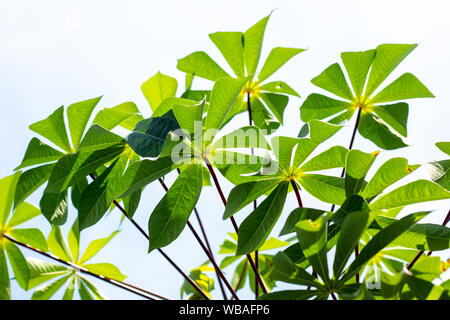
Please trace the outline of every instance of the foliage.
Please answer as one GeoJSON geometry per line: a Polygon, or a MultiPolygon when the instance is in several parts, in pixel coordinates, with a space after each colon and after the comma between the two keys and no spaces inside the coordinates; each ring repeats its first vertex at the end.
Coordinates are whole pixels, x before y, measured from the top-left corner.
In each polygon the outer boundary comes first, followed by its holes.
{"type": "MultiPolygon", "coordinates": [[[[120,213],[148,238],[148,253],[158,251],[169,260],[162,249],[177,240],[187,225],[209,259],[185,275],[180,298],[197,299],[216,299],[215,289],[220,287],[224,297],[244,297],[243,287],[249,286],[257,299],[449,299],[450,283],[440,278],[450,264],[430,252],[450,249],[449,214],[441,225],[421,222],[431,211],[416,212],[411,205],[450,198],[449,158],[429,163],[430,179],[416,179],[415,171],[420,165],[411,164],[403,157],[392,157],[382,163],[376,160],[381,151],[363,152],[353,147],[354,135],[349,148],[326,144],[356,112],[354,130],[384,150],[406,147],[408,108],[405,99],[434,97],[412,73],[405,73],[383,88],[379,88],[397,66],[417,46],[408,44],[381,44],[376,49],[340,54],[347,76],[338,63],[333,64],[311,81],[333,96],[311,93],[300,107],[301,121],[297,136],[274,136],[281,124],[290,97],[301,97],[283,81],[266,81],[285,63],[304,50],[280,47],[274,48],[259,69],[262,44],[269,15],[244,32],[217,32],[209,35],[235,75],[224,70],[205,52],[197,51],[179,60],[176,67],[186,75],[185,91],[179,96],[177,79],[159,72],[143,83],[141,89],[152,110],[152,117],[145,119],[132,101],[94,112],[102,97],[99,97],[60,107],[45,119],[29,126],[39,137],[32,138],[15,173],[0,180],[0,299],[11,299],[10,269],[21,289],[35,289],[31,299],[51,299],[65,285],[63,299],[74,299],[75,289],[82,300],[107,298],[84,274],[110,280],[112,284],[122,283],[125,277],[116,266],[108,263],[87,263],[119,233],[115,230],[108,237],[92,241],[81,255],[80,239],[82,230],[95,227],[109,217],[108,212],[120,213]],[[220,247],[221,262],[216,261],[204,232],[202,240],[189,222],[193,211],[200,222],[197,205],[203,189],[213,184],[219,193],[225,208],[209,213],[230,221],[235,229],[220,247]],[[148,235],[133,219],[146,188],[155,188],[156,180],[167,190],[148,216],[148,235]],[[17,227],[42,214],[52,228],[46,239],[41,229],[17,227]],[[226,126],[241,112],[249,112],[250,124],[230,132],[226,126]],[[302,196],[305,192],[332,208],[328,210],[303,205],[302,196]],[[192,89],[194,76],[213,81],[212,89],[192,89]],[[291,195],[299,205],[285,217],[282,209],[291,195]],[[229,195],[224,195],[216,171],[233,186],[229,195]],[[43,186],[38,207],[24,201],[43,186]],[[45,260],[24,256],[20,247],[45,256],[45,260]],[[71,218],[73,222],[66,242],[61,231],[71,218]],[[164,177],[172,173],[177,175],[173,185],[166,187],[164,177]],[[238,213],[244,215],[239,227],[233,217],[238,213]],[[282,228],[278,238],[272,233],[276,225],[282,228]],[[334,169],[343,169],[341,177],[333,175],[334,169]],[[253,203],[253,209],[248,213],[243,209],[253,203]],[[285,291],[286,283],[295,288],[285,291]]],[[[438,142],[435,146],[450,156],[450,142],[438,142]]]]}

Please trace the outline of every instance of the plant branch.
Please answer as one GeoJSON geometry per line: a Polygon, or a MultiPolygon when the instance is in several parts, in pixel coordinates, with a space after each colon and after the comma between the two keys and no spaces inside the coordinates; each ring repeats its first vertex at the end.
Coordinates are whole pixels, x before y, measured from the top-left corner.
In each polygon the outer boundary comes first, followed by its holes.
{"type": "Polygon", "coordinates": [[[303,207],[303,206],[299,190],[298,191],[298,187],[295,181],[293,180],[290,181],[295,193],[298,203],[298,205],[300,208],[303,207]]]}
{"type": "MultiPolygon", "coordinates": [[[[221,198],[224,205],[225,205],[225,207],[227,202],[219,183],[218,179],[214,171],[214,170],[206,157],[204,157],[204,160],[208,169],[210,172],[214,182],[217,190],[221,198]]],[[[249,254],[246,255],[246,256],[255,274],[255,277],[259,283],[259,284],[261,288],[264,293],[267,293],[267,290],[263,281],[258,271],[257,270],[253,260],[249,254]]],[[[238,234],[239,228],[233,216],[232,217],[231,215],[230,220],[236,233],[237,234],[238,234]]]]}
{"type": "MultiPolygon", "coordinates": [[[[211,253],[205,245],[192,225],[188,220],[187,224],[189,228],[205,253],[213,265],[216,272],[218,278],[223,280],[225,284],[233,296],[236,300],[240,300],[239,299],[236,293],[224,275],[220,268],[217,264],[214,258],[211,253]]],[[[161,178],[158,179],[158,180],[166,192],[168,191],[168,187],[167,186],[161,178]]],[[[226,300],[226,296],[224,292],[224,297],[226,300]]]]}
{"type": "MultiPolygon", "coordinates": [[[[419,259],[424,253],[424,252],[422,249],[408,265],[407,268],[409,271],[419,259]]],[[[447,224],[450,220],[450,210],[449,210],[442,224],[444,226],[448,225],[447,224]]],[[[430,256],[432,252],[431,250],[430,252],[428,252],[427,256],[430,256]]]]}
{"type": "Polygon", "coordinates": [[[127,283],[109,278],[105,276],[94,273],[83,267],[67,261],[63,260],[56,256],[52,254],[44,252],[27,244],[21,242],[17,240],[5,233],[3,237],[19,246],[26,248],[36,253],[44,256],[65,265],[80,271],[81,272],[94,277],[101,280],[118,287],[138,295],[145,298],[152,300],[157,300],[153,297],[156,297],[165,300],[171,300],[163,296],[149,291],[127,283]]]}

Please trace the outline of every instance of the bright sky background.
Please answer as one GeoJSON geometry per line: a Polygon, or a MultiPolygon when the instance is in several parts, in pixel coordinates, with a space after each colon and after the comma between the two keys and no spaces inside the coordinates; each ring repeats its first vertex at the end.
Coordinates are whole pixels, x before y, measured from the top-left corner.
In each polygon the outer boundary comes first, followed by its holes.
{"type": "MultiPolygon", "coordinates": [[[[382,43],[419,43],[418,47],[395,71],[386,81],[391,81],[406,71],[413,73],[432,91],[436,99],[410,100],[409,135],[412,146],[394,152],[382,151],[375,166],[392,156],[404,156],[412,163],[423,164],[446,156],[435,147],[433,142],[450,140],[448,125],[450,93],[448,78],[450,72],[449,1],[332,1],[238,1],[234,0],[220,1],[202,0],[185,1],[39,0],[0,0],[0,130],[1,140],[0,177],[9,175],[20,162],[33,134],[27,126],[46,117],[60,106],[103,95],[99,108],[114,106],[126,101],[134,101],[146,117],[150,115],[150,108],[140,90],[140,85],[159,70],[178,79],[180,95],[184,86],[184,75],[175,68],[177,60],[194,51],[204,50],[224,67],[224,60],[208,37],[208,33],[219,31],[244,31],[271,11],[277,9],[269,21],[263,47],[262,60],[274,46],[289,46],[309,49],[296,57],[270,79],[286,81],[305,98],[311,93],[321,91],[309,81],[331,64],[340,60],[340,52],[371,49],[382,43]]],[[[113,262],[128,276],[127,281],[173,298],[178,298],[182,279],[157,252],[147,255],[147,241],[126,221],[119,235],[95,258],[95,262],[113,262]]],[[[205,188],[197,205],[216,253],[227,232],[231,231],[231,223],[222,221],[222,205],[214,188],[205,188]]],[[[187,272],[207,259],[186,229],[178,240],[164,250],[187,272]]],[[[146,188],[135,219],[146,228],[148,216],[163,194],[160,186],[155,183],[146,188]]],[[[115,213],[82,233],[82,245],[86,246],[93,239],[106,236],[118,226],[119,214],[115,213]]],[[[285,126],[278,134],[296,136],[302,124],[299,117],[299,108],[303,99],[291,99],[285,113],[285,126]]],[[[437,210],[426,220],[441,223],[450,205],[450,201],[438,201],[408,209],[437,210]]],[[[348,126],[322,146],[322,151],[336,143],[347,146],[352,132],[348,126]]],[[[129,299],[136,296],[94,280],[110,298],[129,299]]],[[[284,212],[274,233],[279,230],[288,214],[296,205],[294,194],[289,194],[284,212]]],[[[367,152],[379,149],[373,144],[358,135],[354,147],[367,152]]],[[[327,209],[329,205],[314,200],[303,192],[304,206],[327,209]]],[[[25,293],[13,282],[13,298],[29,298],[32,291],[25,293]]],[[[42,217],[27,224],[49,230],[49,225],[42,217]]],[[[426,168],[420,168],[410,179],[429,177],[426,168]]],[[[235,127],[247,124],[247,115],[242,115],[235,120],[235,127]]],[[[28,201],[38,206],[40,198],[38,190],[28,201]]],[[[244,210],[235,216],[240,222],[248,210],[244,210]]],[[[212,83],[196,81],[199,89],[212,83]]],[[[231,186],[222,179],[227,195],[231,186]]],[[[450,255],[448,250],[440,254],[447,259],[450,255]]],[[[72,222],[76,213],[72,208],[70,215],[72,222]]],[[[214,296],[220,297],[218,286],[214,296]]],[[[231,278],[231,268],[226,275],[231,278]]]]}

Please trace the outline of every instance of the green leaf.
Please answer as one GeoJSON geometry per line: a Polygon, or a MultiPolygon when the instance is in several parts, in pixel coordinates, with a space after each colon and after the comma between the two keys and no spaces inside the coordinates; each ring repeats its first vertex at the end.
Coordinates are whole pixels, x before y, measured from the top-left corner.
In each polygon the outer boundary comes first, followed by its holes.
{"type": "Polygon", "coordinates": [[[124,206],[125,210],[127,213],[128,217],[132,218],[134,215],[138,207],[141,198],[142,190],[138,190],[128,195],[122,199],[124,206]]]}
{"type": "Polygon", "coordinates": [[[64,106],[62,106],[59,108],[47,118],[32,124],[29,127],[31,130],[41,135],[46,138],[52,142],[57,146],[68,152],[71,152],[71,146],[69,142],[65,125],[64,120],[64,106]]]}
{"type": "Polygon", "coordinates": [[[407,136],[407,124],[409,109],[408,103],[397,103],[390,105],[374,106],[372,110],[388,125],[397,132],[401,135],[405,137],[407,136]]]}
{"type": "Polygon", "coordinates": [[[448,159],[446,160],[438,161],[429,163],[429,170],[431,175],[431,179],[436,183],[437,183],[443,187],[448,190],[450,190],[450,160],[448,159]]]}
{"type": "Polygon", "coordinates": [[[157,248],[163,247],[169,244],[175,240],[183,230],[190,215],[199,198],[202,187],[202,169],[201,165],[192,165],[182,171],[174,183],[160,201],[153,211],[148,222],[149,234],[149,252],[157,248]]]}
{"type": "Polygon", "coordinates": [[[125,140],[121,137],[111,132],[96,124],[93,124],[88,130],[85,136],[77,148],[77,152],[90,152],[110,147],[121,144],[125,144],[125,140]]]}
{"type": "Polygon", "coordinates": [[[52,170],[54,166],[53,164],[47,164],[26,171],[21,174],[17,183],[15,195],[14,200],[14,207],[16,207],[22,203],[25,199],[35,191],[49,179],[52,170]]]}
{"type": "Polygon", "coordinates": [[[259,180],[263,179],[264,177],[256,175],[261,169],[264,159],[260,157],[237,152],[233,152],[226,150],[216,150],[213,158],[209,158],[211,164],[215,166],[227,180],[236,185],[250,181],[259,180]]]}
{"type": "Polygon", "coordinates": [[[246,78],[242,79],[224,78],[216,81],[213,88],[211,95],[210,104],[207,115],[205,121],[205,130],[210,129],[218,129],[222,128],[234,102],[238,96],[248,79],[246,78]]]}
{"type": "Polygon", "coordinates": [[[177,105],[179,104],[173,106],[173,111],[178,122],[180,127],[181,128],[186,131],[190,134],[195,135],[196,133],[196,129],[201,133],[202,129],[202,120],[203,112],[206,101],[204,99],[201,103],[193,106],[185,105],[177,105]]]}
{"type": "Polygon", "coordinates": [[[270,237],[272,238],[267,239],[259,249],[258,251],[265,251],[280,248],[288,245],[291,243],[284,241],[282,241],[276,238],[270,237]]]}
{"type": "Polygon", "coordinates": [[[261,204],[245,219],[240,226],[239,231],[237,255],[248,254],[258,249],[265,242],[278,219],[282,211],[285,202],[289,184],[287,182],[283,182],[273,190],[269,196],[261,202],[261,204]]]}
{"type": "Polygon", "coordinates": [[[377,47],[370,74],[368,79],[367,86],[365,92],[365,96],[370,96],[374,91],[401,62],[407,56],[417,47],[417,44],[382,44],[377,47]]]}
{"type": "Polygon", "coordinates": [[[105,300],[107,299],[106,295],[102,292],[84,277],[81,277],[81,280],[84,285],[93,293],[98,300],[105,300]]]}
{"type": "Polygon", "coordinates": [[[137,124],[132,133],[129,134],[126,139],[129,146],[138,154],[143,157],[157,157],[162,151],[169,132],[174,131],[180,128],[178,123],[175,118],[172,111],[171,111],[160,117],[156,117],[143,120],[137,124]]]}
{"type": "Polygon", "coordinates": [[[247,75],[251,75],[255,73],[259,62],[261,51],[264,34],[267,23],[271,15],[268,15],[247,30],[244,34],[244,60],[246,68],[247,75]]]}
{"type": "Polygon", "coordinates": [[[336,251],[333,266],[333,273],[335,278],[339,278],[347,262],[351,255],[354,251],[356,246],[359,244],[360,238],[367,226],[369,218],[368,212],[360,211],[350,212],[344,219],[342,224],[340,233],[336,247],[336,251]]]}
{"type": "Polygon", "coordinates": [[[334,168],[340,167],[344,167],[346,158],[348,151],[345,147],[339,146],[334,146],[327,150],[314,157],[302,165],[300,168],[303,172],[307,172],[324,170],[334,168]]]}
{"type": "Polygon", "coordinates": [[[443,152],[450,156],[450,142],[436,142],[436,146],[443,152]]]}
{"type": "Polygon", "coordinates": [[[80,142],[87,124],[92,113],[95,107],[98,103],[102,97],[95,98],[72,104],[67,108],[67,114],[69,127],[73,146],[76,148],[80,142]]]}
{"type": "Polygon", "coordinates": [[[327,220],[325,214],[315,220],[305,220],[299,221],[296,225],[296,230],[300,245],[305,255],[317,273],[330,289],[330,283],[328,270],[327,253],[327,220]]]}
{"type": "Polygon", "coordinates": [[[237,185],[231,191],[228,197],[227,202],[223,216],[224,220],[229,218],[235,213],[252,202],[256,199],[270,191],[276,187],[281,181],[277,178],[262,180],[252,181],[237,185]]]}
{"type": "Polygon", "coordinates": [[[191,74],[195,76],[207,79],[213,81],[215,81],[223,77],[230,77],[209,55],[202,51],[197,51],[183,58],[178,60],[177,69],[183,72],[191,74]]]}
{"type": "Polygon", "coordinates": [[[20,229],[22,228],[15,228],[9,233],[12,237],[21,242],[27,244],[44,252],[48,252],[48,248],[46,240],[41,230],[34,228],[20,229]]]}
{"type": "Polygon", "coordinates": [[[68,243],[71,254],[75,263],[77,263],[79,258],[80,244],[80,232],[79,228],[78,217],[73,224],[72,227],[69,232],[68,237],[68,243]]]}
{"type": "Polygon", "coordinates": [[[370,205],[371,210],[377,210],[394,208],[416,203],[445,199],[450,199],[450,192],[446,190],[437,184],[427,180],[417,180],[400,187],[380,197],[370,205]]]}
{"type": "Polygon", "coordinates": [[[360,123],[358,130],[361,135],[366,138],[370,140],[377,145],[377,146],[386,150],[391,150],[406,147],[407,145],[400,136],[396,135],[390,128],[379,119],[375,119],[370,113],[365,112],[361,112],[360,123]]]}
{"type": "Polygon", "coordinates": [[[114,199],[122,198],[135,192],[143,188],[148,184],[172,171],[176,167],[169,157],[162,157],[154,161],[146,159],[132,163],[125,172],[112,197],[114,199]]]}
{"type": "Polygon", "coordinates": [[[209,33],[209,37],[220,51],[224,57],[227,62],[238,77],[244,77],[245,75],[243,53],[244,48],[243,47],[244,34],[241,32],[218,32],[210,34],[209,33]]]}
{"type": "Polygon", "coordinates": [[[263,134],[259,128],[255,126],[245,126],[229,133],[216,140],[213,144],[213,149],[222,149],[245,148],[256,148],[268,150],[271,150],[270,146],[263,134]]]}
{"type": "Polygon", "coordinates": [[[296,151],[294,155],[293,163],[293,167],[296,168],[301,165],[314,150],[320,144],[332,136],[343,127],[335,125],[318,120],[311,120],[305,125],[305,129],[309,131],[309,137],[301,138],[296,151]]]}
{"type": "Polygon", "coordinates": [[[30,271],[30,275],[29,279],[28,288],[29,289],[33,288],[49,280],[61,275],[68,273],[70,270],[65,266],[59,265],[49,262],[42,261],[34,258],[29,257],[31,258],[27,258],[28,267],[30,271]]]}
{"type": "Polygon", "coordinates": [[[82,193],[78,205],[78,223],[80,231],[96,224],[104,215],[108,210],[112,201],[111,192],[108,183],[108,177],[118,162],[114,162],[98,177],[91,183],[90,183],[82,193]]]}
{"type": "Polygon", "coordinates": [[[266,105],[275,116],[282,125],[283,121],[283,117],[284,111],[288,103],[289,99],[286,95],[282,95],[273,93],[260,93],[260,96],[266,105]]]}
{"type": "Polygon", "coordinates": [[[335,204],[339,204],[343,203],[346,197],[344,188],[345,184],[344,179],[342,178],[316,174],[306,174],[297,179],[297,180],[302,187],[309,193],[318,199],[325,202],[335,204]]]}
{"type": "Polygon", "coordinates": [[[273,82],[267,83],[259,86],[259,89],[264,92],[270,92],[275,93],[286,94],[298,97],[300,97],[300,95],[286,83],[281,81],[275,81],[273,82]]]}
{"type": "Polygon", "coordinates": [[[19,172],[11,175],[0,179],[0,226],[4,226],[9,216],[12,206],[17,182],[21,173],[19,172]]]}
{"type": "Polygon", "coordinates": [[[311,82],[315,85],[340,97],[348,100],[352,100],[353,95],[346,81],[345,77],[339,64],[338,63],[334,63],[326,69],[318,76],[312,79],[311,82]]]}
{"type": "Polygon", "coordinates": [[[64,284],[68,281],[71,276],[69,275],[64,277],[63,277],[52,283],[48,284],[45,286],[37,289],[33,294],[31,298],[31,300],[49,300],[64,284]]]}
{"type": "Polygon", "coordinates": [[[126,276],[122,274],[118,268],[112,264],[108,263],[98,263],[96,264],[84,264],[83,267],[96,274],[104,276],[114,280],[123,281],[126,277],[126,276]]]}
{"type": "Polygon", "coordinates": [[[20,287],[27,291],[28,288],[28,282],[30,274],[27,262],[24,257],[17,245],[7,240],[6,245],[6,252],[8,256],[15,278],[20,287]]]}
{"type": "Polygon", "coordinates": [[[44,193],[40,201],[40,207],[42,213],[49,222],[53,225],[63,225],[67,220],[68,211],[68,207],[67,190],[60,193],[44,193]]]}
{"type": "Polygon", "coordinates": [[[124,127],[125,129],[132,130],[138,122],[142,120],[143,118],[138,109],[135,103],[131,102],[126,102],[111,108],[105,108],[97,113],[93,121],[93,124],[96,124],[108,130],[112,130],[114,128],[118,126],[124,127]]]}
{"type": "MultiPolygon", "coordinates": [[[[415,224],[391,243],[396,246],[398,246],[425,251],[436,251],[445,250],[450,247],[450,229],[444,226],[435,224],[415,224]]],[[[380,216],[376,218],[378,223],[383,227],[393,224],[397,220],[387,217],[380,216]]]]}
{"type": "Polygon", "coordinates": [[[158,72],[157,74],[152,77],[142,84],[141,89],[145,97],[149,103],[153,112],[165,98],[176,96],[177,87],[177,80],[176,79],[158,72]]]}
{"type": "Polygon", "coordinates": [[[52,253],[61,259],[67,261],[73,261],[70,255],[70,253],[63,238],[63,235],[59,226],[53,226],[47,240],[47,243],[51,253],[52,253]]]}
{"type": "Polygon", "coordinates": [[[383,249],[417,222],[430,212],[420,212],[408,215],[397,221],[391,225],[379,231],[364,247],[356,258],[348,268],[344,276],[341,280],[342,283],[350,278],[362,267],[379,252],[383,249]]]}
{"type": "Polygon", "coordinates": [[[64,300],[73,300],[73,298],[75,287],[75,283],[77,278],[74,276],[72,276],[69,278],[68,285],[64,294],[63,299],[64,300]]]}
{"type": "Polygon", "coordinates": [[[341,53],[341,57],[350,79],[354,92],[357,97],[362,95],[367,76],[371,65],[375,55],[376,50],[373,49],[362,52],[345,52],[341,53]]]}
{"type": "Polygon", "coordinates": [[[124,151],[124,145],[117,145],[91,152],[85,152],[69,154],[61,158],[56,164],[51,173],[48,184],[44,192],[47,193],[58,193],[66,189],[88,175],[94,173],[96,169],[114,159],[124,151]]]}
{"type": "Polygon", "coordinates": [[[359,192],[363,186],[365,176],[379,153],[378,151],[371,153],[365,153],[361,151],[357,150],[350,150],[347,155],[345,169],[345,188],[347,197],[348,197],[359,192]]]}
{"type": "Polygon", "coordinates": [[[398,78],[382,90],[374,97],[370,100],[374,103],[379,103],[386,102],[409,99],[414,98],[420,98],[435,97],[413,74],[409,73],[405,73],[398,78]]]}
{"type": "Polygon", "coordinates": [[[1,250],[0,251],[0,300],[10,300],[11,298],[10,280],[9,275],[7,261],[5,253],[3,249],[1,250]]]}
{"type": "Polygon", "coordinates": [[[105,238],[98,239],[91,242],[88,246],[86,250],[79,261],[80,264],[83,264],[89,260],[93,257],[120,232],[118,231],[120,230],[116,230],[109,236],[105,238]]]}
{"type": "Polygon", "coordinates": [[[272,49],[263,66],[258,76],[258,81],[261,82],[265,80],[275,72],[288,61],[296,55],[306,50],[304,49],[277,47],[272,49]]]}
{"type": "Polygon", "coordinates": [[[28,203],[24,202],[21,203],[21,204],[16,207],[12,216],[8,223],[8,227],[14,227],[19,225],[40,215],[41,214],[40,210],[36,207],[28,203]]]}
{"type": "Polygon", "coordinates": [[[415,170],[420,166],[416,165],[408,165],[407,159],[398,157],[390,159],[381,165],[375,173],[364,189],[361,194],[364,198],[369,199],[374,197],[384,191],[384,189],[393,184],[397,181],[406,176],[415,170]]]}
{"type": "Polygon", "coordinates": [[[285,224],[280,232],[279,236],[287,235],[295,231],[295,226],[299,221],[304,220],[310,219],[311,220],[315,220],[325,213],[326,211],[309,208],[302,207],[298,207],[291,212],[286,220],[285,224]]]}
{"type": "Polygon", "coordinates": [[[248,261],[244,258],[237,266],[234,272],[233,277],[231,283],[231,285],[235,291],[237,291],[241,289],[245,286],[247,276],[248,268],[248,261]]]}
{"type": "Polygon", "coordinates": [[[81,299],[82,300],[94,300],[94,299],[88,289],[84,283],[84,282],[79,281],[78,292],[81,299]]]}
{"type": "Polygon", "coordinates": [[[29,143],[23,159],[21,163],[15,170],[26,167],[34,165],[39,164],[50,162],[57,160],[65,154],[47,145],[42,142],[37,138],[32,138],[29,143]]]}
{"type": "Polygon", "coordinates": [[[300,139],[296,138],[280,136],[276,136],[271,139],[271,143],[274,151],[274,154],[278,162],[279,167],[287,172],[292,166],[292,159],[294,147],[300,143],[300,139]]]}
{"type": "MultiPolygon", "coordinates": [[[[173,106],[176,105],[193,106],[198,104],[198,102],[203,100],[205,96],[201,94],[201,97],[197,102],[197,100],[190,96],[185,98],[187,94],[183,94],[182,98],[174,97],[169,97],[162,101],[152,115],[153,118],[158,117],[160,117],[164,115],[171,110],[173,110],[173,106]],[[192,101],[192,100],[196,100],[196,101],[192,101]]],[[[205,91],[200,91],[203,92],[205,91]]],[[[199,93],[201,92],[196,92],[199,93]]]]}

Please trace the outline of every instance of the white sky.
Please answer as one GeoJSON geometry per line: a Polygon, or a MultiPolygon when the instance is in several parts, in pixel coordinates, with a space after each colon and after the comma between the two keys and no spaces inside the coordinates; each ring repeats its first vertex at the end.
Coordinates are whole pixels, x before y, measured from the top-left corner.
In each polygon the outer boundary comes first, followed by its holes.
{"type": "MultiPolygon", "coordinates": [[[[100,107],[110,107],[126,101],[135,101],[145,116],[150,116],[150,109],[140,90],[140,85],[159,70],[178,79],[180,95],[184,85],[183,74],[176,69],[176,60],[196,50],[205,50],[224,67],[224,61],[208,37],[208,33],[219,31],[243,31],[274,9],[267,28],[262,55],[262,60],[275,45],[308,48],[270,79],[286,81],[304,97],[319,90],[310,83],[311,79],[332,63],[339,61],[339,52],[371,49],[382,43],[420,43],[418,47],[387,80],[391,81],[406,71],[413,73],[432,91],[437,99],[410,100],[409,135],[413,146],[393,152],[383,151],[377,161],[378,165],[391,156],[405,156],[413,163],[424,163],[446,157],[434,146],[434,142],[450,140],[448,126],[450,93],[448,79],[450,72],[449,1],[261,1],[167,1],[94,1],[60,0],[48,1],[0,0],[0,127],[1,141],[0,176],[6,176],[20,162],[33,133],[27,128],[29,124],[45,118],[59,106],[103,95],[100,107]]],[[[137,232],[125,223],[122,231],[98,257],[97,262],[111,261],[130,277],[126,280],[174,298],[178,297],[182,278],[156,253],[146,254],[146,243],[137,232]]],[[[198,205],[213,245],[217,249],[227,231],[231,231],[230,223],[221,221],[222,210],[220,200],[212,187],[204,190],[198,205]]],[[[187,271],[206,260],[190,233],[186,232],[166,250],[187,271]]],[[[136,218],[145,228],[149,214],[163,194],[159,185],[153,184],[145,194],[136,218]]],[[[285,114],[285,127],[277,133],[296,136],[301,126],[298,108],[303,100],[291,99],[285,114]]],[[[84,246],[93,238],[106,236],[117,224],[118,214],[83,232],[84,246]]],[[[415,208],[438,210],[427,220],[440,223],[449,205],[449,201],[438,201],[415,208]]],[[[337,143],[347,146],[352,128],[345,128],[321,148],[325,149],[337,143]]],[[[127,299],[136,297],[98,282],[110,297],[127,299]]],[[[376,146],[359,136],[354,146],[367,152],[377,150],[376,146]]],[[[293,193],[289,198],[279,225],[296,205],[293,193]]],[[[303,194],[305,206],[329,208],[303,194]]],[[[13,298],[27,298],[32,293],[22,293],[13,286],[13,298]]],[[[426,177],[427,173],[423,167],[411,178],[426,177]]],[[[42,219],[31,223],[48,229],[48,224],[42,219]]],[[[247,116],[237,117],[237,126],[246,124],[247,116]]],[[[37,192],[28,201],[38,205],[39,197],[37,192]]],[[[236,216],[241,222],[245,210],[236,216]]],[[[448,250],[441,255],[448,258],[448,250]]]]}

